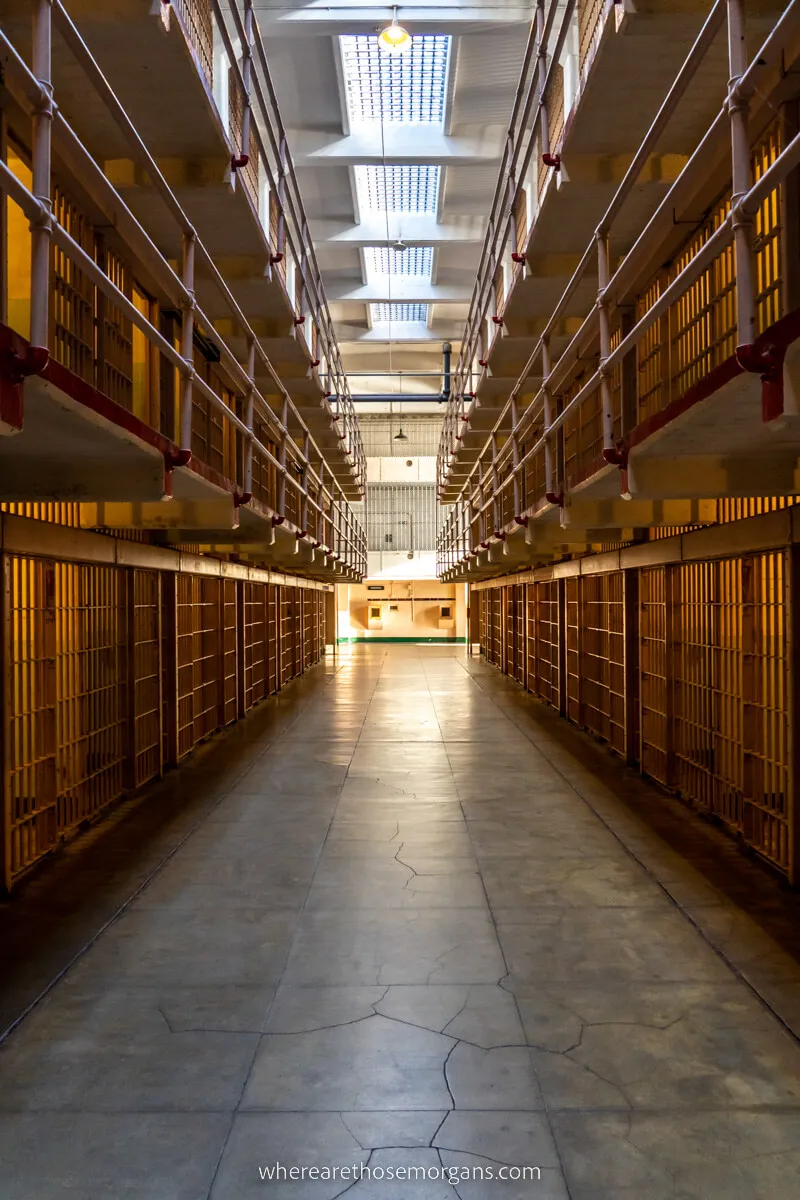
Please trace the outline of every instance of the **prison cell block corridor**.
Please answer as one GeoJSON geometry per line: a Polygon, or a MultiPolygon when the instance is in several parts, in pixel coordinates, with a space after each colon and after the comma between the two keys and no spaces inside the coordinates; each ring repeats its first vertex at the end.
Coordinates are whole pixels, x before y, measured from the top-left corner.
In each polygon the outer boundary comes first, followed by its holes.
{"type": "Polygon", "coordinates": [[[257,710],[153,790],[35,877],[4,916],[4,1028],[44,994],[7,1037],[0,1053],[0,1148],[6,1200],[71,1196],[242,1200],[263,1195],[336,1196],[347,1186],[360,1196],[446,1196],[454,1185],[444,1180],[264,1183],[258,1167],[271,1165],[459,1168],[538,1167],[539,1179],[457,1182],[458,1194],[474,1197],[772,1199],[797,1194],[800,1129],[800,967],[796,959],[798,903],[722,834],[624,769],[600,748],[464,647],[346,646],[257,710]]]}

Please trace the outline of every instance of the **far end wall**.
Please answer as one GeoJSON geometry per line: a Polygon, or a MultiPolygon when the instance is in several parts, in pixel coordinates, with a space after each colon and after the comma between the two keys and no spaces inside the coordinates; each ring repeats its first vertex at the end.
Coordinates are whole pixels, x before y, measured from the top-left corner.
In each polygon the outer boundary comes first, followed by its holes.
{"type": "Polygon", "coordinates": [[[466,634],[466,590],[464,584],[446,584],[433,580],[393,580],[368,578],[363,584],[341,585],[337,587],[338,635],[339,641],[464,641],[466,634]]]}

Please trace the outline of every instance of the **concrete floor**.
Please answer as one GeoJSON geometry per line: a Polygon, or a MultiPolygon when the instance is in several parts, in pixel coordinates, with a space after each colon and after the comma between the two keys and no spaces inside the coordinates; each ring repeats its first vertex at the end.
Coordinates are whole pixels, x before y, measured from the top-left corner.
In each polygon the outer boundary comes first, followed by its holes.
{"type": "Polygon", "coordinates": [[[245,1200],[263,1196],[332,1198],[348,1188],[362,1200],[525,1198],[589,1200],[788,1200],[800,1195],[800,1047],[790,1028],[800,985],[798,965],[723,894],[632,814],[590,765],[559,743],[533,700],[461,648],[379,646],[352,648],[316,672],[294,698],[280,700],[284,733],[246,721],[223,770],[187,773],[203,816],[153,877],[7,1040],[0,1053],[0,1193],[4,1200],[245,1200]],[[262,1182],[259,1166],[304,1167],[539,1167],[539,1181],[470,1180],[262,1182]]]}

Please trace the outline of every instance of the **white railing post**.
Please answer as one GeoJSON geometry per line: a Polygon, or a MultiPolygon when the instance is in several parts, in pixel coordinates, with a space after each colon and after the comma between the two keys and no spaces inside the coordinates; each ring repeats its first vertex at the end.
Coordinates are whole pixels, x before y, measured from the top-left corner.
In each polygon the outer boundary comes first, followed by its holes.
{"type": "Polygon", "coordinates": [[[502,502],[500,498],[500,483],[498,467],[498,441],[497,436],[495,432],[492,436],[491,449],[492,455],[491,468],[493,495],[493,529],[489,532],[500,532],[502,525],[502,502]]]}
{"type": "Polygon", "coordinates": [[[196,240],[195,235],[186,233],[183,237],[182,283],[190,299],[182,305],[181,355],[186,365],[182,370],[180,426],[181,449],[191,453],[192,446],[193,386],[195,377],[193,340],[194,336],[195,290],[195,262],[196,240]]]}
{"type": "MultiPolygon", "coordinates": [[[[287,146],[285,136],[281,135],[280,141],[277,168],[277,176],[276,193],[278,209],[276,232],[276,243],[273,258],[276,263],[283,260],[285,254],[286,232],[285,207],[286,196],[287,146]]],[[[287,261],[286,276],[288,285],[288,263],[287,261]]],[[[294,306],[294,298],[292,297],[292,303],[294,306]]]]}
{"type": "Polygon", "coordinates": [[[609,242],[608,234],[600,232],[597,236],[598,292],[597,302],[599,323],[599,353],[600,393],[602,414],[603,450],[614,452],[614,416],[612,410],[612,397],[608,369],[606,362],[611,352],[610,318],[607,291],[610,275],[609,242]]]}
{"type": "Polygon", "coordinates": [[[735,259],[737,319],[737,346],[751,346],[755,339],[755,323],[754,280],[752,246],[752,217],[745,211],[742,201],[750,188],[751,167],[748,125],[749,105],[747,98],[740,93],[739,84],[747,69],[747,49],[745,35],[743,0],[727,0],[729,73],[728,100],[731,134],[732,187],[731,210],[735,259]]]}
{"type": "Polygon", "coordinates": [[[308,531],[308,512],[310,461],[310,440],[308,431],[305,431],[303,441],[303,456],[304,460],[303,483],[303,487],[300,511],[300,532],[307,535],[308,531]]]}
{"type": "Polygon", "coordinates": [[[554,461],[552,439],[549,433],[553,418],[553,405],[549,379],[551,368],[550,341],[546,335],[542,340],[542,362],[543,382],[542,386],[543,404],[543,426],[545,470],[545,498],[552,504],[555,499],[555,482],[554,461]]]}
{"type": "Polygon", "coordinates": [[[545,97],[545,93],[548,74],[547,61],[547,53],[545,41],[545,0],[537,0],[536,17],[537,60],[538,83],[540,99],[539,117],[540,133],[540,161],[537,165],[537,172],[542,169],[541,155],[551,152],[549,126],[549,119],[545,97]]]}
{"type": "Polygon", "coordinates": [[[510,415],[512,432],[512,463],[514,471],[513,482],[513,501],[515,518],[521,517],[522,506],[521,483],[521,475],[519,469],[520,456],[517,430],[518,414],[516,396],[511,397],[510,415]]]}
{"type": "Polygon", "coordinates": [[[279,452],[280,473],[278,484],[277,499],[278,517],[281,522],[286,519],[286,490],[288,423],[288,398],[284,395],[281,411],[281,422],[282,428],[279,452]]]}
{"type": "Polygon", "coordinates": [[[251,337],[248,341],[247,365],[246,369],[250,385],[247,392],[245,412],[245,423],[251,435],[247,442],[245,450],[244,475],[244,492],[249,501],[252,496],[253,449],[255,386],[255,339],[251,337]]]}
{"type": "Polygon", "coordinates": [[[31,304],[30,339],[32,347],[49,347],[50,267],[50,254],[52,219],[52,195],[51,158],[53,107],[52,64],[52,0],[37,0],[33,23],[32,70],[42,90],[42,101],[35,109],[32,126],[32,193],[45,210],[41,218],[31,223],[31,304]]]}
{"type": "Polygon", "coordinates": [[[252,48],[253,10],[252,0],[244,0],[244,24],[245,36],[243,49],[242,72],[243,90],[242,143],[240,157],[236,165],[246,166],[249,162],[250,152],[250,132],[252,116],[251,83],[253,52],[252,48]]]}

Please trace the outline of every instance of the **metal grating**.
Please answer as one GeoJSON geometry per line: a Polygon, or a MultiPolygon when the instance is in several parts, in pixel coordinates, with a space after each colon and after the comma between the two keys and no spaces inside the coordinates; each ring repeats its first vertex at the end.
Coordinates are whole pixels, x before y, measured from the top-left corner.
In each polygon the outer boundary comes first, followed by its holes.
{"type": "Polygon", "coordinates": [[[211,0],[173,0],[175,10],[179,15],[181,23],[188,41],[195,54],[210,86],[213,82],[213,56],[214,20],[211,0]]]}
{"type": "Polygon", "coordinates": [[[295,674],[295,658],[296,632],[298,621],[296,591],[294,587],[281,586],[279,590],[280,622],[280,671],[279,686],[284,686],[295,674]]]}
{"type": "Polygon", "coordinates": [[[10,887],[14,880],[55,845],[58,831],[56,768],[56,664],[55,569],[52,563],[22,556],[7,556],[4,561],[4,714],[3,745],[4,749],[3,886],[10,887]]]}
{"type": "Polygon", "coordinates": [[[525,585],[512,585],[504,590],[506,598],[506,620],[505,653],[506,657],[505,668],[507,674],[524,686],[526,675],[526,638],[527,634],[526,621],[525,585]]]}
{"type": "MultiPolygon", "coordinates": [[[[128,410],[133,409],[133,326],[129,318],[96,288],[95,295],[97,352],[96,357],[97,385],[103,392],[128,410]]],[[[128,299],[132,299],[132,282],[130,270],[120,258],[105,249],[98,234],[96,256],[109,277],[128,299]]]]}
{"type": "Polygon", "coordinates": [[[566,716],[577,724],[581,724],[581,639],[580,578],[568,578],[565,582],[565,624],[566,686],[565,696],[566,702],[566,716]]]}
{"type": "Polygon", "coordinates": [[[162,711],[161,610],[162,602],[160,572],[136,569],[132,574],[131,632],[132,636],[130,645],[132,662],[134,758],[133,769],[133,785],[138,787],[162,773],[162,738],[161,733],[162,711]]]}
{"type": "Polygon", "coordinates": [[[670,666],[671,645],[670,632],[671,612],[667,596],[670,573],[664,566],[640,571],[639,579],[640,747],[639,759],[643,770],[653,778],[668,786],[673,782],[671,743],[672,729],[670,666]]]}
{"type": "Polygon", "coordinates": [[[122,794],[126,785],[127,683],[125,575],[116,568],[59,562],[55,564],[56,679],[57,779],[59,832],[72,830],[122,794]]]}
{"type": "Polygon", "coordinates": [[[367,484],[366,523],[368,551],[430,552],[436,549],[437,521],[436,490],[435,484],[367,484]]]}
{"type": "Polygon", "coordinates": [[[527,243],[528,232],[527,199],[525,188],[519,187],[514,200],[514,240],[517,253],[524,254],[527,243]]]}
{"type": "Polygon", "coordinates": [[[267,588],[268,593],[267,608],[268,666],[267,678],[269,695],[276,693],[281,685],[280,671],[281,663],[281,617],[280,586],[271,584],[267,588]]]}
{"type": "Polygon", "coordinates": [[[409,50],[400,56],[391,56],[381,52],[374,34],[340,35],[340,44],[348,117],[354,123],[377,121],[410,124],[443,124],[451,40],[450,35],[430,34],[415,35],[409,50]]]}
{"type": "MultiPolygon", "coordinates": [[[[756,325],[759,334],[783,316],[782,273],[782,248],[783,228],[781,220],[785,185],[772,191],[765,199],[755,215],[753,244],[755,253],[756,325]]],[[[757,181],[774,162],[783,148],[781,140],[781,122],[776,118],[753,149],[752,162],[753,182],[757,181]]]]}
{"type": "Polygon", "coordinates": [[[218,579],[180,574],[177,578],[177,681],[178,719],[177,757],[181,758],[191,751],[195,745],[215,732],[220,723],[220,604],[218,579]]]}
{"type": "Polygon", "coordinates": [[[238,710],[237,613],[237,586],[235,580],[223,579],[220,586],[221,632],[221,725],[226,726],[237,720],[238,710]]]}
{"type": "Polygon", "coordinates": [[[244,610],[243,673],[244,707],[246,711],[265,699],[270,694],[269,675],[270,661],[268,587],[262,584],[246,582],[244,586],[244,610]]]}
{"type": "Polygon", "coordinates": [[[244,95],[235,74],[231,72],[229,76],[229,137],[232,150],[236,156],[245,152],[248,156],[248,162],[237,174],[243,179],[254,206],[258,211],[260,186],[260,159],[254,114],[251,121],[247,148],[243,144],[245,104],[244,95]]]}
{"type": "MultiPolygon", "coordinates": [[[[88,278],[60,248],[53,244],[51,248],[51,349],[55,359],[86,382],[94,383],[95,370],[94,287],[88,278]]],[[[54,187],[53,214],[55,219],[89,255],[93,256],[95,250],[93,230],[88,220],[79,208],[59,187],[54,187]]]]}
{"type": "Polygon", "coordinates": [[[676,781],[680,791],[739,831],[742,827],[741,714],[741,610],[742,590],[741,560],[685,564],[676,569],[677,647],[675,706],[676,710],[676,781]]]}
{"type": "Polygon", "coordinates": [[[369,305],[372,324],[395,323],[427,323],[429,305],[417,303],[378,303],[369,305]]]}
{"type": "MultiPolygon", "coordinates": [[[[736,298],[735,257],[733,245],[726,246],[690,288],[643,337],[638,348],[639,383],[638,392],[638,417],[640,421],[665,408],[670,401],[678,398],[734,353],[736,338],[736,298]]],[[[753,258],[756,283],[756,326],[759,334],[783,315],[781,188],[769,195],[757,212],[754,223],[753,258]]],[[[668,270],[662,270],[637,300],[636,319],[644,315],[675,276],[687,266],[727,216],[731,205],[728,193],[720,199],[707,219],[695,230],[668,270]]],[[[779,123],[776,119],[752,148],[753,179],[759,179],[775,160],[781,148],[779,123]]]]}
{"type": "Polygon", "coordinates": [[[488,642],[488,627],[487,623],[489,592],[479,592],[477,595],[477,641],[479,641],[482,652],[485,655],[488,642]]]}
{"type": "Polygon", "coordinates": [[[784,551],[707,563],[685,564],[675,568],[677,615],[675,678],[677,780],[681,793],[712,813],[745,838],[748,844],[783,870],[789,869],[788,763],[789,759],[786,571],[784,551]]]}
{"type": "Polygon", "coordinates": [[[789,819],[789,676],[787,626],[787,574],[785,552],[777,551],[744,559],[743,567],[742,669],[743,737],[743,833],[748,844],[782,870],[790,867],[792,846],[789,819]]]}
{"type": "Polygon", "coordinates": [[[420,165],[362,165],[353,167],[359,208],[363,211],[401,213],[437,213],[441,171],[440,166],[420,165]]]}
{"type": "Polygon", "coordinates": [[[421,278],[430,281],[432,275],[433,259],[433,248],[421,246],[409,247],[402,251],[389,246],[374,246],[364,248],[364,260],[368,280],[377,277],[390,275],[395,276],[421,278]]]}
{"type": "Polygon", "coordinates": [[[587,69],[590,59],[598,42],[603,23],[602,18],[606,7],[605,0],[578,0],[578,28],[579,60],[581,71],[587,69]]]}
{"type": "Polygon", "coordinates": [[[557,709],[560,701],[560,681],[559,582],[554,580],[528,585],[528,658],[527,687],[557,709]]]}
{"type": "Polygon", "coordinates": [[[302,633],[302,660],[303,670],[307,669],[313,664],[314,640],[313,628],[316,616],[314,604],[314,593],[306,589],[302,594],[302,618],[303,622],[302,633]]]}
{"type": "Polygon", "coordinates": [[[582,577],[579,582],[581,597],[580,687],[581,723],[608,742],[619,753],[625,753],[624,623],[623,600],[623,573],[618,572],[606,575],[582,577]]]}

